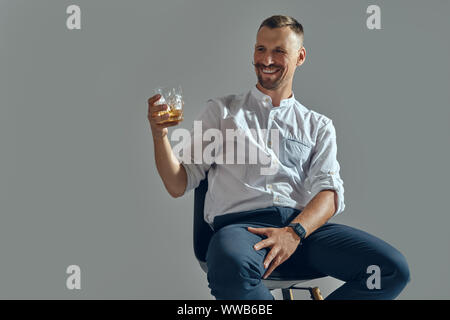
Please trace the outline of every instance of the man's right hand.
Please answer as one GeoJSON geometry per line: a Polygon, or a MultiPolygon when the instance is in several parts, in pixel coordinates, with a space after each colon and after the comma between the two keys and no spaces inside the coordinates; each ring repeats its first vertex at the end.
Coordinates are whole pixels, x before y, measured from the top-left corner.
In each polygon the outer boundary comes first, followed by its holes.
{"type": "Polygon", "coordinates": [[[160,122],[168,119],[170,114],[166,113],[159,116],[158,114],[159,112],[167,110],[168,106],[165,104],[160,105],[156,104],[162,95],[157,94],[148,99],[148,118],[153,137],[155,139],[160,139],[165,137],[168,133],[167,127],[176,126],[180,122],[174,122],[160,123],[160,122]]]}

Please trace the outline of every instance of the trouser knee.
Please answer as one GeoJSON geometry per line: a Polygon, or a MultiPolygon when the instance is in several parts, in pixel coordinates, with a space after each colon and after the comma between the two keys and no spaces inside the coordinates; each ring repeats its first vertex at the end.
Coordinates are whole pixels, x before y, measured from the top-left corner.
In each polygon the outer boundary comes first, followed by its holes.
{"type": "Polygon", "coordinates": [[[213,296],[221,296],[230,299],[234,299],[237,295],[241,295],[251,290],[261,282],[261,275],[256,269],[244,261],[239,261],[238,258],[228,259],[223,259],[222,257],[221,261],[208,261],[208,272],[207,277],[213,296]]]}
{"type": "MultiPolygon", "coordinates": [[[[392,293],[393,296],[397,296],[404,288],[410,281],[410,271],[406,260],[404,256],[399,252],[393,249],[390,253],[382,257],[381,261],[378,266],[380,269],[381,275],[380,273],[381,278],[379,283],[380,287],[377,289],[383,289],[384,291],[392,293]]],[[[370,284],[370,280],[376,279],[375,272],[367,282],[368,288],[374,288],[370,284]]]]}
{"type": "Polygon", "coordinates": [[[396,258],[391,261],[392,269],[393,270],[391,274],[392,280],[392,285],[396,287],[401,290],[409,283],[411,279],[410,274],[410,270],[406,260],[404,256],[400,253],[398,253],[396,257],[396,258]]]}

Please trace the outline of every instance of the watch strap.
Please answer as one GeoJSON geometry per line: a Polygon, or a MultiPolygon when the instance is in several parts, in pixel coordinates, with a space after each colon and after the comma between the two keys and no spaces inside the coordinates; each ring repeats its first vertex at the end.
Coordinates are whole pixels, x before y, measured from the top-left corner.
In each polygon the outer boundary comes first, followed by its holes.
{"type": "Polygon", "coordinates": [[[299,223],[291,223],[287,226],[290,227],[292,227],[294,231],[300,238],[303,241],[306,236],[306,232],[302,225],[299,223]]]}

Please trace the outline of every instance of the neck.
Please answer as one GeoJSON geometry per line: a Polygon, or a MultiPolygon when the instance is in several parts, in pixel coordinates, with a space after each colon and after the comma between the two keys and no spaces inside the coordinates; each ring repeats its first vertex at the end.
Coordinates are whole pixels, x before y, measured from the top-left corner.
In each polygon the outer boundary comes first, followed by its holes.
{"type": "Polygon", "coordinates": [[[285,99],[290,98],[292,95],[292,86],[290,85],[284,86],[286,87],[281,87],[275,90],[269,90],[262,87],[259,82],[258,82],[256,86],[260,91],[267,95],[271,97],[272,101],[272,105],[275,107],[279,106],[281,101],[285,99]]]}

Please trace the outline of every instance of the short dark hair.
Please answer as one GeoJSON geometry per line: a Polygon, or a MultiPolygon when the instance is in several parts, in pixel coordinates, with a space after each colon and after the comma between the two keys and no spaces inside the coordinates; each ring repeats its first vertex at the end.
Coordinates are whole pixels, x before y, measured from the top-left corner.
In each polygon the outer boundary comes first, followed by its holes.
{"type": "Polygon", "coordinates": [[[302,45],[303,43],[304,35],[303,26],[294,18],[290,16],[280,15],[273,15],[262,22],[258,30],[258,31],[263,27],[265,26],[271,28],[271,29],[285,27],[287,26],[299,36],[301,40],[302,45]]]}

